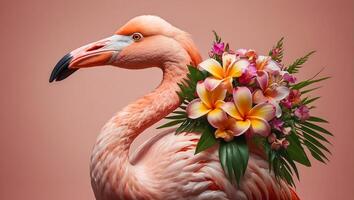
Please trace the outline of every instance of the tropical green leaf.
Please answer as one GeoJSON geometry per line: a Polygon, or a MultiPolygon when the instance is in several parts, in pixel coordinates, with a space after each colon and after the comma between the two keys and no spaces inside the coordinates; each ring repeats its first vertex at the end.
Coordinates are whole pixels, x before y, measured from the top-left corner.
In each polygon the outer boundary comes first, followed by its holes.
{"type": "Polygon", "coordinates": [[[312,116],[308,119],[307,120],[307,121],[318,122],[325,123],[329,123],[329,122],[321,118],[312,116]]]}
{"type": "Polygon", "coordinates": [[[302,66],[309,58],[314,52],[315,54],[315,51],[312,51],[310,52],[304,56],[298,59],[287,68],[287,71],[292,74],[293,73],[297,73],[298,71],[302,66]]]}
{"type": "Polygon", "coordinates": [[[185,121],[183,120],[175,120],[168,122],[156,128],[158,129],[170,127],[174,126],[183,122],[185,121]]]}
{"type": "Polygon", "coordinates": [[[291,86],[292,88],[293,89],[298,90],[307,86],[311,85],[311,84],[319,82],[330,78],[331,77],[323,77],[325,78],[316,79],[312,80],[314,79],[310,79],[303,81],[291,86]]]}
{"type": "Polygon", "coordinates": [[[225,45],[224,52],[228,52],[228,54],[230,50],[229,43],[228,43],[225,45]]]}
{"type": "Polygon", "coordinates": [[[305,139],[318,147],[326,151],[330,154],[331,154],[331,153],[327,147],[325,146],[315,138],[305,132],[303,132],[304,139],[305,139]]]}
{"type": "Polygon", "coordinates": [[[285,152],[283,156],[284,159],[290,164],[298,179],[299,181],[300,177],[299,179],[299,173],[297,167],[295,163],[289,156],[286,152],[287,151],[283,151],[285,152]]]}
{"type": "Polygon", "coordinates": [[[179,110],[171,112],[175,114],[186,115],[186,112],[184,111],[177,111],[179,110]]]}
{"type": "Polygon", "coordinates": [[[213,30],[214,38],[215,36],[215,41],[219,43],[221,42],[221,37],[216,33],[217,32],[213,30]]]}
{"type": "Polygon", "coordinates": [[[205,127],[203,132],[202,133],[202,134],[196,148],[195,154],[197,154],[215,145],[217,141],[214,136],[211,127],[205,127]]]}
{"type": "Polygon", "coordinates": [[[323,163],[325,163],[325,159],[324,161],[323,159],[320,155],[310,148],[309,149],[309,150],[312,156],[317,160],[323,163]]]}
{"type": "Polygon", "coordinates": [[[283,45],[283,43],[284,37],[281,37],[281,38],[277,43],[269,52],[269,57],[270,55],[272,59],[280,63],[282,61],[284,52],[283,45]],[[273,52],[274,54],[273,50],[276,49],[278,50],[277,54],[274,55],[273,52]]]}
{"type": "Polygon", "coordinates": [[[329,135],[333,136],[334,135],[325,129],[315,124],[308,122],[301,122],[301,124],[305,126],[314,130],[316,130],[329,135]]]}
{"type": "Polygon", "coordinates": [[[219,153],[219,157],[222,166],[226,175],[230,180],[233,184],[236,181],[237,184],[239,184],[241,178],[244,174],[248,164],[249,154],[248,146],[244,137],[237,137],[232,141],[228,142],[222,141],[220,142],[219,153]]]}
{"type": "Polygon", "coordinates": [[[165,117],[165,119],[185,119],[188,117],[185,115],[173,115],[165,117]]]}
{"type": "Polygon", "coordinates": [[[308,93],[321,88],[321,86],[319,87],[317,87],[309,89],[302,91],[301,90],[301,95],[308,93]]]}
{"type": "Polygon", "coordinates": [[[290,143],[290,144],[287,149],[287,152],[290,158],[295,161],[306,166],[311,166],[311,164],[303,148],[302,147],[298,137],[293,133],[292,133],[287,138],[290,143]]]}
{"type": "Polygon", "coordinates": [[[307,101],[303,101],[303,104],[306,105],[311,103],[315,101],[321,97],[313,97],[315,98],[307,99],[305,100],[307,101]]]}
{"type": "Polygon", "coordinates": [[[315,131],[311,129],[306,127],[307,126],[300,126],[299,130],[300,130],[307,133],[312,136],[316,138],[326,142],[330,144],[330,142],[323,136],[315,131]]]}
{"type": "Polygon", "coordinates": [[[304,140],[304,144],[307,146],[310,151],[311,154],[318,160],[324,163],[326,162],[322,159],[322,158],[326,159],[328,162],[328,159],[323,152],[314,145],[306,140],[304,140]],[[320,158],[321,156],[321,159],[317,159],[317,158],[317,154],[320,158]],[[314,152],[316,155],[316,156],[314,156],[314,152]]]}

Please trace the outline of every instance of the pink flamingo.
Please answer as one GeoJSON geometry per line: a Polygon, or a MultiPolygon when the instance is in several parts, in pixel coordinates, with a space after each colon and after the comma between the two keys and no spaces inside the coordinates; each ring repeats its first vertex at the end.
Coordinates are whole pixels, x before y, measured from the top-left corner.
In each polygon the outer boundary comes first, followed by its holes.
{"type": "Polygon", "coordinates": [[[134,69],[140,69],[157,66],[163,70],[163,79],[160,85],[153,91],[127,106],[108,121],[99,135],[91,157],[90,171],[92,187],[97,200],[138,199],[170,200],[175,199],[208,200],[245,199],[294,200],[299,199],[294,191],[284,182],[277,183],[273,174],[269,172],[268,165],[265,156],[259,153],[256,148],[251,148],[251,152],[248,167],[240,186],[232,185],[225,176],[218,159],[218,153],[215,147],[196,155],[194,153],[200,134],[196,133],[183,133],[175,136],[173,129],[159,133],[147,141],[129,158],[129,149],[135,138],[147,128],[160,120],[178,107],[180,103],[176,92],[179,88],[176,84],[186,77],[187,70],[186,65],[190,63],[196,65],[202,60],[195,45],[188,34],[156,16],[140,16],[134,18],[122,27],[112,36],[94,43],[89,44],[73,51],[62,58],[55,67],[50,78],[50,82],[64,79],[80,68],[104,65],[112,65],[123,68],[134,69]]]}

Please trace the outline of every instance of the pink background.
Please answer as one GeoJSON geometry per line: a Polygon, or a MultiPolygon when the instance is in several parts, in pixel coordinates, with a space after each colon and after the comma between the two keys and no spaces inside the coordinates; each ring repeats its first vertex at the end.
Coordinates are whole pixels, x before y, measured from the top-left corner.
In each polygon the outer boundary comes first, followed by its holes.
{"type": "MultiPolygon", "coordinates": [[[[286,53],[285,62],[289,63],[298,57],[313,49],[318,50],[299,75],[300,79],[308,78],[325,66],[324,75],[334,76],[315,94],[322,96],[314,113],[332,122],[326,127],[334,133],[331,161],[327,166],[315,161],[312,168],[301,168],[301,180],[297,188],[300,198],[308,200],[354,199],[354,167],[353,144],[354,140],[353,91],[353,0],[335,1],[242,1],[138,1],[120,1],[106,0],[102,1],[72,0],[51,1],[43,0],[1,2],[0,11],[1,30],[0,69],[1,104],[0,119],[1,126],[0,151],[0,199],[7,200],[34,199],[32,200],[94,199],[90,186],[88,165],[90,153],[97,134],[104,123],[115,112],[133,100],[152,90],[161,80],[161,72],[156,69],[137,71],[131,71],[109,67],[101,67],[81,70],[65,81],[52,84],[48,83],[50,72],[57,61],[70,50],[113,34],[116,29],[132,17],[143,14],[155,14],[160,16],[193,35],[195,41],[205,58],[212,38],[211,30],[217,30],[224,40],[229,41],[233,48],[252,48],[264,53],[282,36],[286,36],[286,53]]],[[[153,133],[152,129],[144,136],[139,138],[137,144],[153,133]]]]}

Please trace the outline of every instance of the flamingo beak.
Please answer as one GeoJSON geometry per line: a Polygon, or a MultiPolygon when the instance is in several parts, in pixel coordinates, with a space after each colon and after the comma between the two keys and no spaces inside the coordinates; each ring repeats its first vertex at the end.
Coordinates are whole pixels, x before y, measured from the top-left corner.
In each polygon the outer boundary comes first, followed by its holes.
{"type": "Polygon", "coordinates": [[[49,81],[50,82],[63,80],[69,76],[80,68],[84,68],[96,66],[108,65],[115,61],[119,53],[126,47],[135,41],[130,36],[118,35],[114,35],[112,36],[84,46],[77,49],[67,54],[57,63],[52,72],[49,81]]]}

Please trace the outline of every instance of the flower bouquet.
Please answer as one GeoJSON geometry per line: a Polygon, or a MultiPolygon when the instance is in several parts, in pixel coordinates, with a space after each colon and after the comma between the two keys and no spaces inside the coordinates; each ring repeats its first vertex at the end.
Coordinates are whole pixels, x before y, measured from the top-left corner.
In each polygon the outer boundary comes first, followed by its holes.
{"type": "Polygon", "coordinates": [[[306,96],[311,92],[319,87],[308,87],[330,77],[317,78],[318,74],[309,79],[297,83],[295,75],[314,51],[298,59],[290,65],[286,66],[282,64],[283,52],[283,38],[270,50],[267,56],[259,55],[255,50],[245,49],[231,50],[228,44],[223,43],[220,38],[214,31],[215,39],[208,59],[203,61],[197,66],[188,66],[189,73],[184,82],[179,84],[180,90],[179,95],[182,105],[166,119],[172,120],[158,128],[163,128],[178,125],[176,134],[183,132],[200,132],[201,136],[196,149],[196,154],[218,144],[219,159],[226,175],[232,183],[239,183],[247,168],[249,155],[249,146],[252,145],[263,151],[269,162],[269,169],[273,171],[278,180],[283,179],[289,184],[294,186],[293,173],[299,178],[297,163],[307,166],[311,165],[306,152],[310,153],[314,158],[324,163],[328,160],[326,154],[330,152],[324,143],[329,143],[325,136],[332,134],[318,124],[323,123],[328,123],[326,120],[310,115],[310,110],[316,107],[310,105],[320,97],[306,96]]]}

